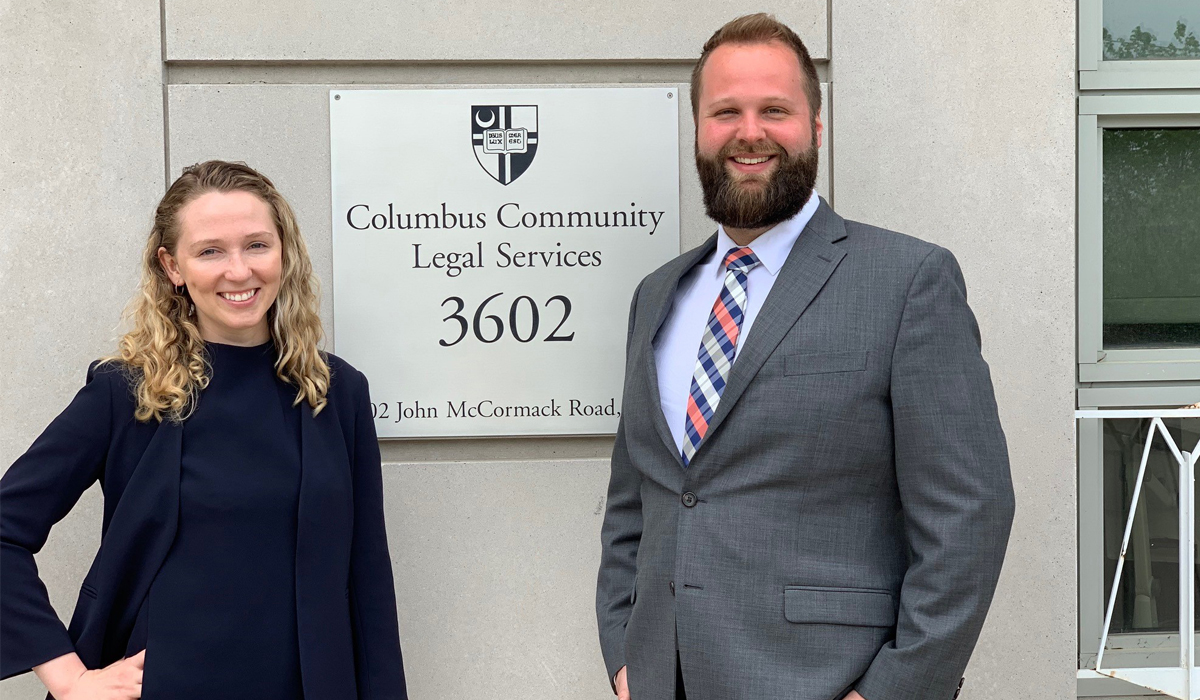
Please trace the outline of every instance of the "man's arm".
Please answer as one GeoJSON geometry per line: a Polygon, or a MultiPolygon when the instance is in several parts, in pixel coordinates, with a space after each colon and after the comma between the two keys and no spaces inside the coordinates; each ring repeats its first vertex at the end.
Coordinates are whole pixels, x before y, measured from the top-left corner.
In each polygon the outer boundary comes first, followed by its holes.
{"type": "MultiPolygon", "coordinates": [[[[625,664],[625,628],[632,609],[631,599],[636,575],[636,559],[642,531],[641,476],[632,464],[625,439],[625,418],[621,417],[611,460],[611,472],[602,531],[602,555],[597,584],[596,603],[598,625],[601,647],[611,684],[625,664]]],[[[626,372],[635,371],[629,353],[634,326],[639,286],[633,296],[629,317],[626,372]]]]}
{"type": "Polygon", "coordinates": [[[636,573],[636,560],[642,529],[642,519],[640,490],[641,478],[630,462],[624,439],[624,417],[617,434],[613,455],[605,518],[602,528],[602,555],[598,578],[596,600],[598,626],[602,651],[610,680],[625,666],[625,627],[632,610],[631,596],[633,592],[636,573]]]}
{"type": "Polygon", "coordinates": [[[989,370],[981,355],[978,326],[968,306],[961,271],[950,251],[936,247],[921,263],[910,284],[892,359],[892,399],[896,475],[903,511],[910,561],[902,586],[895,639],[881,650],[855,688],[868,700],[951,700],[976,642],[997,583],[1013,517],[1014,501],[1005,440],[999,421],[989,370]]]}

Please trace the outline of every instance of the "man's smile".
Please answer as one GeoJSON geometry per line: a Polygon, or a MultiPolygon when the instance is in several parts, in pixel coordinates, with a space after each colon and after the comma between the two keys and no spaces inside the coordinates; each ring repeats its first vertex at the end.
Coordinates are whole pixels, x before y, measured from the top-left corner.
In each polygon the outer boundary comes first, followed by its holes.
{"type": "Polygon", "coordinates": [[[772,162],[777,158],[777,154],[770,154],[758,153],[756,154],[744,154],[731,156],[727,160],[732,170],[739,173],[748,174],[761,173],[772,167],[772,162]]]}

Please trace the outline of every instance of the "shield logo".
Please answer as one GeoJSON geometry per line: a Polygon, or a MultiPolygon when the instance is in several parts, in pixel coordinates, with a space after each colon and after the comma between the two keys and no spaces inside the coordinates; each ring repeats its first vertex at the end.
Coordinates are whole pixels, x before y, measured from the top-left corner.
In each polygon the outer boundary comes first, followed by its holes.
{"type": "Polygon", "coordinates": [[[538,109],[536,105],[477,105],[471,107],[471,124],[472,142],[477,161],[492,178],[503,185],[508,185],[522,175],[530,166],[536,153],[538,140],[538,109]]]}

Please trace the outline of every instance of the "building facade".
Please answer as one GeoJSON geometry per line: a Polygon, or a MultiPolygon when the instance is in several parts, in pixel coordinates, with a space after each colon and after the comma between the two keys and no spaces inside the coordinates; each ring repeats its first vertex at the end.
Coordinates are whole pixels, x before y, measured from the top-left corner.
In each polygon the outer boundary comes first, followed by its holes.
{"type": "MultiPolygon", "coordinates": [[[[970,700],[1140,696],[1137,686],[1076,676],[1096,650],[1112,566],[1112,522],[1122,523],[1127,464],[1137,426],[1073,420],[1076,408],[1176,406],[1200,400],[1200,264],[1195,245],[1200,158],[1200,57],[1188,53],[1191,28],[1200,26],[1195,0],[1163,0],[1155,6],[1104,0],[986,3],[949,1],[769,0],[765,5],[684,3],[678,0],[554,6],[521,0],[499,7],[466,1],[431,5],[386,2],[119,0],[101,5],[76,0],[0,2],[0,202],[7,214],[0,235],[0,465],[10,465],[79,388],[89,361],[112,350],[154,204],[183,166],[211,158],[245,161],[269,175],[294,205],[324,286],[323,317],[333,338],[329,90],[367,88],[648,85],[677,87],[683,99],[694,61],[710,32],[737,14],[768,10],[799,32],[819,65],[826,127],[818,189],[841,215],[914,235],[952,249],[963,267],[1009,442],[1018,509],[1004,574],[961,696],[970,700]],[[1158,184],[1148,189],[1134,168],[1153,169],[1158,184]]],[[[382,443],[388,524],[409,687],[414,698],[610,698],[595,631],[593,597],[612,437],[388,440],[382,443]]],[[[55,605],[66,618],[99,541],[101,493],[94,488],[53,532],[37,562],[55,605]]],[[[1112,629],[1137,644],[1171,645],[1170,562],[1148,553],[1170,518],[1150,523],[1131,575],[1149,577],[1122,606],[1112,629]]],[[[681,248],[689,249],[710,235],[692,162],[694,127],[685,107],[679,117],[681,248]]],[[[37,680],[29,674],[0,683],[5,698],[41,698],[37,680]]],[[[1172,425],[1184,443],[1199,421],[1172,425]]]]}

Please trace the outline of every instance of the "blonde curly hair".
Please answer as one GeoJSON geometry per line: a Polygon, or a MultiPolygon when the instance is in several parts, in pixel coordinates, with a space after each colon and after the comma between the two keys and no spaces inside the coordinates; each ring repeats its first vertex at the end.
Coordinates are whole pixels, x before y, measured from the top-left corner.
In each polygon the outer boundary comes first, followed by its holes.
{"type": "Polygon", "coordinates": [[[212,160],[185,168],[160,201],[143,255],[140,288],[124,314],[133,329],[121,336],[117,353],[104,361],[122,363],[136,381],[137,421],[168,419],[180,423],[195,410],[200,393],[209,384],[210,364],[187,290],[177,291],[159,262],[158,251],[162,247],[175,256],[181,232],[179,214],[186,205],[205,193],[243,191],[256,195],[269,206],[281,240],[282,276],[278,296],[266,316],[277,355],[275,368],[278,378],[298,388],[294,406],[306,400],[316,416],[325,405],[330,382],[330,368],[319,346],[324,332],[319,317],[318,285],[305,244],[290,206],[268,178],[243,163],[212,160]]]}

